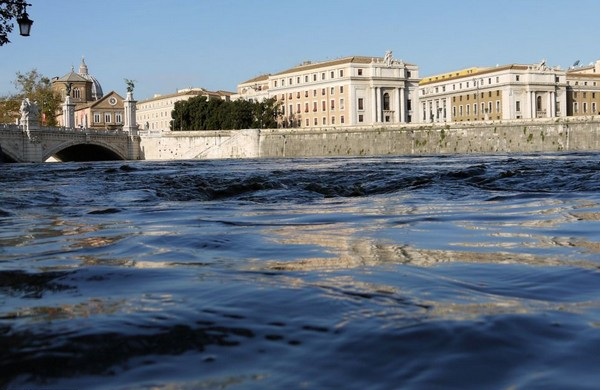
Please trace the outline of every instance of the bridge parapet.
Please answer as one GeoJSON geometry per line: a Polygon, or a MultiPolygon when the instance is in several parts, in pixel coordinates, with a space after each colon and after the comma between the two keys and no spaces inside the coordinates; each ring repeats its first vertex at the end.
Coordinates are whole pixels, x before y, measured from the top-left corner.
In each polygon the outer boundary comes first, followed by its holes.
{"type": "Polygon", "coordinates": [[[83,128],[50,127],[36,126],[23,126],[12,124],[1,124],[0,129],[0,146],[3,153],[17,162],[44,162],[50,157],[67,148],[83,145],[95,145],[108,150],[120,158],[125,160],[140,159],[140,138],[136,135],[132,135],[120,130],[99,130],[83,128]]]}

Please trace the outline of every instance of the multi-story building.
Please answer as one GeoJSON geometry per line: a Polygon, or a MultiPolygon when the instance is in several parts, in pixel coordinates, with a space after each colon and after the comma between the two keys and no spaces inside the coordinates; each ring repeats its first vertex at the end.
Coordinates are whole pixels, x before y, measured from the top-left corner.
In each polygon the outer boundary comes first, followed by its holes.
{"type": "Polygon", "coordinates": [[[566,78],[567,84],[567,115],[574,116],[600,115],[600,60],[586,66],[576,67],[578,66],[571,67],[567,72],[566,78]]]}
{"type": "Polygon", "coordinates": [[[236,98],[250,99],[259,101],[270,98],[276,98],[279,108],[279,125],[283,127],[319,127],[357,125],[372,125],[382,123],[406,123],[414,121],[414,105],[417,100],[417,91],[419,79],[418,66],[394,59],[390,50],[384,58],[366,57],[349,57],[321,62],[306,62],[276,74],[259,76],[238,85],[236,98]]]}
{"type": "Polygon", "coordinates": [[[178,90],[175,94],[161,95],[157,94],[153,98],[137,102],[136,121],[141,129],[155,131],[167,131],[171,129],[170,125],[172,119],[171,114],[175,107],[176,102],[189,99],[198,96],[205,96],[208,98],[217,98],[225,100],[230,100],[231,92],[221,91],[212,92],[201,88],[190,88],[178,90]]]}
{"type": "Polygon", "coordinates": [[[525,119],[566,116],[566,84],[567,76],[566,71],[556,68],[550,68],[543,62],[533,65],[508,65],[485,68],[471,68],[423,78],[420,82],[419,93],[419,109],[420,122],[458,122],[467,121],[525,119]]]}

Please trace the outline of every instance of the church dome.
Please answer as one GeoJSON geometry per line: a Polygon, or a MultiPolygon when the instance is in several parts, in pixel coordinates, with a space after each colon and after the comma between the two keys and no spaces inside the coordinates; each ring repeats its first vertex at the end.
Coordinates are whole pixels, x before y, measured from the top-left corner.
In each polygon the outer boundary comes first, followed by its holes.
{"type": "Polygon", "coordinates": [[[91,97],[92,100],[98,100],[103,97],[103,93],[102,88],[99,81],[94,77],[88,73],[88,68],[85,61],[83,57],[79,69],[79,75],[92,83],[91,92],[92,96],[91,97]]]}

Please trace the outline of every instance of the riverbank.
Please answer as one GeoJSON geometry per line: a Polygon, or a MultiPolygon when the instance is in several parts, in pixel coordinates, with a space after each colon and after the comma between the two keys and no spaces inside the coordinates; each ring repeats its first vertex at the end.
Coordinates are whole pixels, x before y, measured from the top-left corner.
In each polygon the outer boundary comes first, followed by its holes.
{"type": "Polygon", "coordinates": [[[141,157],[148,160],[248,158],[352,156],[470,154],[520,153],[571,151],[600,151],[600,116],[530,120],[470,122],[445,124],[441,123],[381,126],[377,127],[358,127],[299,129],[261,129],[205,131],[167,132],[160,134],[141,134],[141,157]]]}

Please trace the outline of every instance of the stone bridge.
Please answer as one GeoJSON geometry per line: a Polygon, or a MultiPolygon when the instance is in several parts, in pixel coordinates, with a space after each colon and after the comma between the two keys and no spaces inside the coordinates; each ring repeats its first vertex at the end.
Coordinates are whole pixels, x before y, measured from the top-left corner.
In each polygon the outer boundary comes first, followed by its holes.
{"type": "Polygon", "coordinates": [[[91,161],[114,160],[135,160],[140,159],[140,137],[124,131],[63,128],[13,125],[0,125],[0,161],[17,162],[44,162],[51,158],[61,161],[91,161]]]}

